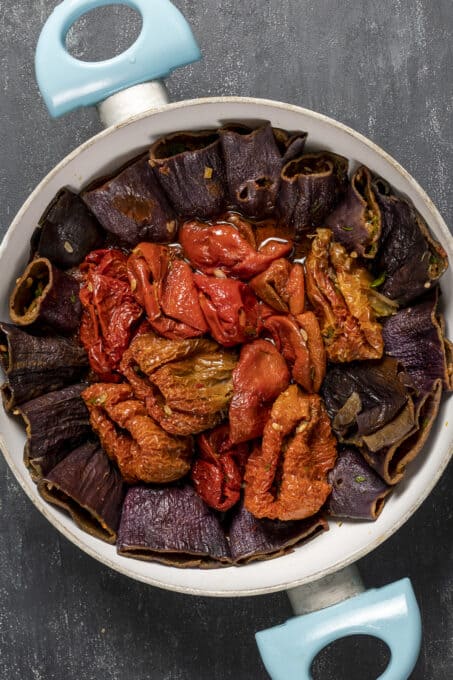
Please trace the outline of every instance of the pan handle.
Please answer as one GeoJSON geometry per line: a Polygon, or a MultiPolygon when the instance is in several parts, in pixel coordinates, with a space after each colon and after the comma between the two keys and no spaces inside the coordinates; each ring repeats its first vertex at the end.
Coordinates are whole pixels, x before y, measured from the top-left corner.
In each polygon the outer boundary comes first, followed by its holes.
{"type": "Polygon", "coordinates": [[[406,578],[381,588],[369,590],[335,605],[312,613],[290,619],[284,624],[256,633],[256,639],[260,653],[266,668],[273,680],[311,680],[310,668],[313,659],[326,645],[342,637],[359,634],[370,635],[380,638],[390,647],[391,659],[387,668],[378,680],[408,680],[418,658],[421,641],[421,620],[419,608],[409,579],[406,578]]]}
{"type": "Polygon", "coordinates": [[[79,107],[96,104],[129,87],[166,77],[176,68],[199,60],[201,56],[200,50],[187,21],[177,8],[168,0],[65,0],[55,7],[45,24],[40,35],[35,56],[35,68],[38,85],[51,115],[56,117],[79,107]],[[115,4],[127,5],[142,15],[142,29],[136,41],[124,52],[110,59],[97,62],[89,62],[78,60],[69,54],[65,45],[65,38],[70,28],[82,15],[96,8],[115,4]]]}

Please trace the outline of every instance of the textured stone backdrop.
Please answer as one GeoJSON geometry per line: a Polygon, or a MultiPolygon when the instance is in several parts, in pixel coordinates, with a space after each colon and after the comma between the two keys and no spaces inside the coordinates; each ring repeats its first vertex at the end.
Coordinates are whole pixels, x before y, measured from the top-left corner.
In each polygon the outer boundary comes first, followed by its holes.
{"type": "MultiPolygon", "coordinates": [[[[172,100],[211,95],[252,95],[292,102],[330,115],[362,132],[395,156],[430,194],[448,223],[453,224],[451,193],[453,106],[453,4],[449,0],[250,0],[174,0],[191,23],[202,48],[204,60],[174,74],[167,82],[172,100]]],[[[255,648],[253,632],[283,621],[291,614],[285,594],[232,600],[195,598],[161,591],[127,579],[93,561],[60,536],[31,505],[1,459],[0,464],[0,678],[11,680],[242,680],[267,678],[255,648]]],[[[38,93],[33,74],[33,55],[40,28],[56,3],[50,0],[0,0],[0,224],[2,234],[33,187],[65,154],[100,129],[95,110],[77,111],[57,121],[50,120],[38,93]]],[[[414,680],[450,680],[453,676],[453,511],[452,502],[453,470],[451,466],[419,512],[394,536],[359,564],[367,586],[378,586],[407,575],[412,579],[422,611],[424,630],[422,653],[413,676],[414,680]]],[[[77,57],[101,58],[129,45],[139,25],[133,12],[114,8],[81,19],[68,37],[69,47],[77,57]]],[[[382,672],[387,656],[384,644],[356,639],[347,640],[322,653],[316,663],[315,680],[370,680],[382,672]]]]}

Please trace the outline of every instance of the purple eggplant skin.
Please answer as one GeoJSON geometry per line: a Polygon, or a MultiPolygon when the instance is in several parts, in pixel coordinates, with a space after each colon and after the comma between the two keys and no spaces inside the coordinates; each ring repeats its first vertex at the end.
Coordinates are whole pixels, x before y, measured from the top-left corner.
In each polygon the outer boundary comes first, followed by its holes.
{"type": "Polygon", "coordinates": [[[222,155],[219,134],[215,129],[196,132],[178,132],[159,139],[151,146],[149,154],[149,163],[156,179],[163,189],[170,202],[178,214],[184,217],[210,218],[222,212],[226,206],[226,197],[225,190],[226,182],[224,161],[222,155]]]}
{"type": "Polygon", "coordinates": [[[31,334],[11,324],[0,322],[0,362],[6,375],[6,381],[1,388],[4,404],[7,412],[16,406],[46,393],[60,389],[68,384],[78,382],[87,371],[89,364],[87,355],[83,347],[73,340],[66,337],[49,335],[41,336],[31,334]]]}
{"type": "Polygon", "coordinates": [[[143,241],[166,243],[173,241],[177,230],[177,224],[174,212],[148,164],[147,154],[134,161],[115,176],[100,185],[92,187],[82,193],[82,199],[94,214],[106,231],[115,235],[118,240],[130,246],[134,246],[143,241]]]}
{"type": "Polygon", "coordinates": [[[131,487],[126,494],[118,533],[117,550],[122,555],[147,560],[152,560],[180,567],[216,567],[231,561],[230,552],[224,531],[216,514],[202,500],[189,484],[162,487],[140,486],[131,487]]]}
{"type": "Polygon", "coordinates": [[[382,511],[386,499],[392,488],[383,481],[368,465],[358,450],[353,447],[341,447],[335,466],[329,473],[328,480],[332,487],[332,492],[326,504],[325,508],[330,515],[336,517],[361,520],[375,520],[382,511]]]}
{"type": "Polygon", "coordinates": [[[113,466],[105,452],[95,443],[87,442],[69,453],[38,483],[38,490],[46,500],[68,511],[78,526],[90,534],[112,544],[116,542],[117,533],[125,491],[125,485],[118,470],[113,466]]]}
{"type": "Polygon", "coordinates": [[[78,383],[33,399],[17,407],[13,412],[22,416],[26,425],[27,440],[25,445],[24,456],[25,462],[33,478],[38,479],[48,472],[74,448],[92,435],[89,419],[89,414],[80,393],[87,387],[87,383],[78,383]]]}
{"type": "Polygon", "coordinates": [[[248,217],[260,219],[272,214],[276,204],[279,188],[282,163],[282,155],[278,146],[270,123],[267,122],[259,127],[250,131],[240,126],[226,126],[220,130],[221,141],[225,163],[229,201],[229,208],[235,210],[248,217]]]}
{"type": "Polygon", "coordinates": [[[241,503],[236,509],[233,514],[229,530],[229,539],[232,558],[235,563],[246,563],[258,560],[265,560],[274,558],[292,551],[293,547],[310,538],[328,529],[327,521],[319,515],[305,520],[284,522],[276,520],[260,519],[255,518],[241,503]]]}
{"type": "Polygon", "coordinates": [[[445,390],[452,390],[453,367],[450,343],[444,338],[443,319],[437,315],[438,293],[437,288],[418,303],[399,311],[383,323],[383,338],[386,353],[400,361],[411,378],[415,386],[421,395],[432,392],[435,381],[440,379],[445,390]]]}
{"type": "Polygon", "coordinates": [[[65,188],[59,192],[39,222],[40,227],[36,236],[36,251],[38,256],[47,258],[58,267],[64,269],[72,267],[81,263],[89,252],[99,247],[103,243],[104,233],[99,223],[83,201],[80,196],[65,188]]]}
{"type": "MultiPolygon", "coordinates": [[[[273,136],[278,148],[281,158],[282,165],[303,153],[308,135],[308,133],[300,130],[294,131],[288,131],[284,129],[272,127],[273,136]]],[[[242,135],[248,135],[253,132],[253,128],[240,123],[231,122],[226,124],[221,128],[222,132],[227,130],[231,130],[242,135]]]]}
{"type": "Polygon", "coordinates": [[[321,151],[317,153],[304,154],[287,162],[283,167],[281,173],[281,181],[276,208],[280,222],[294,230],[295,240],[299,241],[305,233],[318,226],[322,225],[327,216],[334,210],[345,194],[348,184],[347,172],[348,168],[348,159],[327,151],[321,151]]]}
{"type": "Polygon", "coordinates": [[[349,432],[356,434],[360,437],[373,434],[393,420],[407,402],[410,394],[406,384],[408,380],[397,360],[390,358],[378,361],[366,361],[334,366],[328,370],[322,388],[322,395],[335,432],[342,437],[346,437],[349,432]],[[344,405],[349,402],[350,414],[344,405]],[[354,406],[353,395],[358,395],[354,406]]]}
{"type": "Polygon", "coordinates": [[[380,209],[375,196],[371,172],[364,166],[360,166],[352,177],[343,200],[325,220],[325,226],[333,231],[335,240],[340,242],[350,251],[354,251],[360,256],[366,258],[375,258],[381,233],[381,216],[380,209]]]}
{"type": "Polygon", "coordinates": [[[378,255],[375,260],[374,269],[377,281],[383,279],[379,292],[405,306],[424,294],[440,277],[449,265],[446,253],[440,244],[432,237],[426,224],[411,202],[394,194],[389,186],[384,180],[377,178],[374,182],[375,195],[382,215],[382,233],[378,255]]]}
{"type": "Polygon", "coordinates": [[[272,128],[275,140],[281,156],[282,165],[286,164],[289,161],[299,156],[303,153],[308,135],[308,132],[298,131],[289,132],[280,128],[272,128]]]}
{"type": "Polygon", "coordinates": [[[45,330],[49,328],[64,335],[69,335],[77,331],[80,323],[82,309],[79,297],[79,285],[73,277],[57,268],[46,258],[37,258],[28,264],[22,276],[18,279],[10,299],[9,309],[11,320],[19,326],[28,326],[45,330]]]}
{"type": "Polygon", "coordinates": [[[383,479],[388,484],[395,485],[403,478],[407,465],[420,453],[427,440],[438,413],[442,392],[442,384],[440,378],[434,382],[431,392],[417,397],[413,406],[413,420],[411,424],[409,419],[407,432],[390,444],[380,449],[369,450],[368,444],[360,450],[368,463],[383,479]]]}

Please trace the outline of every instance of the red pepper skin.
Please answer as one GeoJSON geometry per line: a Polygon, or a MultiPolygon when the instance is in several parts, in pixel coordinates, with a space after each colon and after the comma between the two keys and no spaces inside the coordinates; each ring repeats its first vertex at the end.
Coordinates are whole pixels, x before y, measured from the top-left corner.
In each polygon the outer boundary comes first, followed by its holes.
{"type": "Polygon", "coordinates": [[[127,258],[120,250],[97,250],[89,254],[81,267],[84,277],[84,283],[81,288],[80,295],[83,311],[80,329],[80,339],[88,354],[91,368],[104,382],[119,382],[121,378],[117,371],[122,355],[127,348],[133,335],[135,325],[142,314],[142,310],[135,300],[130,289],[126,268],[127,258]]]}
{"type": "Polygon", "coordinates": [[[188,264],[174,255],[168,247],[150,243],[140,243],[129,257],[127,265],[130,283],[136,299],[146,312],[147,318],[153,330],[163,337],[170,339],[192,338],[200,336],[208,330],[200,305],[196,288],[193,279],[193,274],[188,264]]]}
{"type": "Polygon", "coordinates": [[[326,353],[324,343],[317,319],[313,312],[309,311],[295,317],[291,315],[276,315],[267,318],[264,324],[265,328],[271,335],[277,348],[282,354],[290,368],[293,380],[301,385],[306,393],[319,392],[326,373],[326,353]]]}
{"type": "Polygon", "coordinates": [[[222,223],[211,225],[195,220],[184,223],[180,231],[179,239],[186,255],[194,267],[209,275],[214,275],[220,271],[227,276],[233,276],[244,280],[248,280],[264,271],[274,260],[288,255],[292,249],[292,242],[271,241],[266,244],[258,251],[242,236],[236,228],[229,224],[222,223]]]}
{"type": "Polygon", "coordinates": [[[218,343],[226,347],[231,347],[251,340],[258,336],[262,326],[262,314],[265,306],[260,303],[251,288],[246,284],[234,279],[210,277],[198,274],[193,277],[199,292],[200,305],[208,325],[211,334],[218,343]]]}
{"type": "Polygon", "coordinates": [[[290,380],[290,374],[284,358],[273,344],[263,339],[258,339],[242,347],[238,363],[233,372],[233,396],[229,409],[230,438],[235,444],[254,439],[261,436],[268,418],[273,402],[288,387],[290,380]]]}
{"type": "Polygon", "coordinates": [[[304,273],[301,263],[292,264],[286,258],[281,258],[276,260],[262,273],[251,280],[249,284],[258,297],[269,305],[275,310],[280,313],[286,314],[290,313],[294,315],[302,313],[305,305],[304,296],[305,296],[304,273]]]}
{"type": "Polygon", "coordinates": [[[127,267],[127,256],[121,250],[115,249],[99,249],[90,252],[85,259],[80,268],[82,272],[86,273],[92,271],[102,275],[109,276],[113,278],[128,282],[127,267]]]}
{"type": "Polygon", "coordinates": [[[199,455],[192,467],[191,475],[192,481],[197,492],[207,505],[219,511],[225,511],[229,509],[239,501],[244,471],[249,452],[247,444],[233,445],[229,438],[229,424],[223,424],[197,437],[199,455]]]}

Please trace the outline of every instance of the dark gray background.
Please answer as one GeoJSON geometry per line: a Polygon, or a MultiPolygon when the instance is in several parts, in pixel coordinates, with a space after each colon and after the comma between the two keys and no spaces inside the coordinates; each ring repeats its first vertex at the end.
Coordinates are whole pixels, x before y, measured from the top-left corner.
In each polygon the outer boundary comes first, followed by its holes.
{"type": "MultiPolygon", "coordinates": [[[[392,153],[426,189],[448,222],[452,223],[453,206],[450,200],[450,174],[453,167],[452,116],[453,10],[451,0],[225,0],[176,0],[175,4],[186,14],[200,43],[205,60],[175,73],[167,83],[173,100],[212,95],[251,95],[287,101],[317,110],[354,127],[392,153]]],[[[0,680],[242,680],[267,678],[254,645],[253,631],[284,621],[291,613],[285,594],[230,600],[197,598],[165,592],[128,580],[92,560],[59,535],[32,506],[1,459],[0,464],[0,680]]],[[[65,154],[100,129],[95,110],[77,111],[55,122],[49,118],[36,87],[33,72],[33,54],[40,28],[56,3],[51,0],[0,0],[0,155],[0,213],[2,234],[33,187],[65,154]]],[[[367,586],[379,586],[407,575],[413,580],[425,625],[422,652],[413,676],[414,680],[445,680],[453,678],[453,549],[452,466],[416,515],[390,540],[358,564],[367,586]]],[[[93,19],[84,18],[68,38],[74,55],[97,58],[110,56],[133,40],[138,25],[133,13],[116,10],[99,10],[93,19]]],[[[321,654],[316,664],[316,680],[365,680],[374,678],[385,668],[386,652],[384,645],[352,638],[321,654]]]]}

